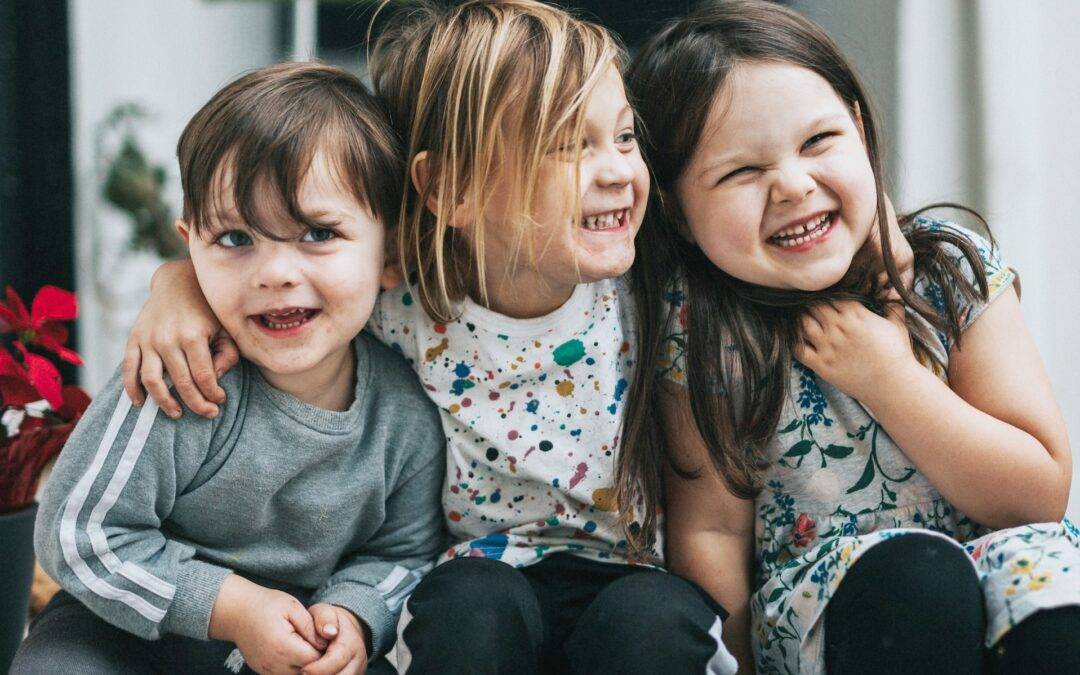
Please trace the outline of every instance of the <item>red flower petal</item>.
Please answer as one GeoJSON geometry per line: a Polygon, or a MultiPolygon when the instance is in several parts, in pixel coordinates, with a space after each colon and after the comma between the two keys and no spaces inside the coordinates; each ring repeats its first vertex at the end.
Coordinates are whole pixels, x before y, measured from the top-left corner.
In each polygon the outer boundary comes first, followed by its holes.
{"type": "Polygon", "coordinates": [[[90,397],[81,387],[74,385],[66,385],[62,388],[62,392],[64,401],[62,406],[56,411],[58,416],[68,422],[72,422],[78,419],[88,407],[91,401],[90,397]]]}
{"type": "Polygon", "coordinates": [[[27,376],[25,370],[15,360],[6,349],[0,348],[0,375],[9,375],[26,381],[27,376]]]}
{"type": "Polygon", "coordinates": [[[69,332],[66,326],[57,322],[50,321],[44,323],[36,329],[39,335],[47,335],[54,339],[61,345],[66,344],[69,336],[69,332]]]}
{"type": "Polygon", "coordinates": [[[54,353],[61,359],[75,365],[83,365],[83,361],[78,353],[72,350],[63,347],[61,343],[55,340],[52,336],[45,333],[39,333],[33,343],[54,353]]]}
{"type": "Polygon", "coordinates": [[[31,383],[55,411],[63,405],[61,382],[61,377],[56,367],[48,359],[28,351],[20,342],[16,341],[15,345],[23,355],[27,368],[28,377],[31,383]]]}
{"type": "Polygon", "coordinates": [[[33,328],[30,315],[21,299],[11,286],[7,286],[6,290],[8,317],[6,320],[15,332],[20,332],[33,328]]]}
{"type": "Polygon", "coordinates": [[[76,294],[51,285],[46,285],[41,288],[34,297],[31,314],[33,324],[35,328],[39,327],[47,321],[70,321],[76,318],[78,310],[76,294]]]}
{"type": "Polygon", "coordinates": [[[28,380],[21,377],[10,375],[0,375],[0,401],[3,407],[21,407],[29,403],[40,400],[41,396],[28,380]]]}

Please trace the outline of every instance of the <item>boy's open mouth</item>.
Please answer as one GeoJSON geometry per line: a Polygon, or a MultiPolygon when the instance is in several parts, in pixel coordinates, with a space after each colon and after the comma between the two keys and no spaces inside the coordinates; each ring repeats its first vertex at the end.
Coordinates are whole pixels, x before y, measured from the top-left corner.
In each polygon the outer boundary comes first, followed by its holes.
{"type": "Polygon", "coordinates": [[[287,330],[298,327],[312,320],[321,311],[317,309],[300,308],[284,308],[286,309],[274,310],[260,314],[255,317],[266,328],[273,330],[287,330]]]}
{"type": "Polygon", "coordinates": [[[599,231],[615,229],[619,228],[628,223],[629,213],[629,209],[621,209],[589,216],[583,216],[581,225],[584,229],[592,231],[599,231]]]}
{"type": "Polygon", "coordinates": [[[768,238],[769,242],[784,248],[795,248],[805,245],[826,235],[833,227],[837,213],[836,211],[830,211],[802,224],[787,228],[776,233],[768,238]]]}

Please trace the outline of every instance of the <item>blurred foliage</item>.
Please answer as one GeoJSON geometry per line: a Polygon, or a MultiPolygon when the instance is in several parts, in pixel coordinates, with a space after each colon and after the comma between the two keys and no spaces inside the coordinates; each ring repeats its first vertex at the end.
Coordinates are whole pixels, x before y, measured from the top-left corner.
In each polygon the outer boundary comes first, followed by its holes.
{"type": "Polygon", "coordinates": [[[102,125],[102,133],[120,133],[118,146],[112,155],[105,157],[106,166],[102,194],[108,202],[128,215],[134,225],[131,242],[132,249],[153,251],[163,258],[174,258],[186,250],[174,227],[174,216],[163,196],[167,177],[165,167],[150,162],[140,147],[135,131],[136,124],[148,115],[136,104],[126,103],[114,108],[102,125]]]}

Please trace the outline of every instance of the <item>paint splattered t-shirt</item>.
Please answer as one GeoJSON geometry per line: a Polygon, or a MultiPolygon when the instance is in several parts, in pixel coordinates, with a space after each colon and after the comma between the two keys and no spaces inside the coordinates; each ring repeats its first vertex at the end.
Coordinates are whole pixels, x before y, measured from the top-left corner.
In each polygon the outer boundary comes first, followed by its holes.
{"type": "MultiPolygon", "coordinates": [[[[559,551],[599,560],[627,563],[627,548],[618,519],[614,486],[615,459],[635,350],[631,333],[634,323],[628,286],[620,279],[578,285],[569,300],[553,313],[533,319],[512,319],[465,299],[455,321],[443,325],[429,318],[412,290],[405,285],[382,294],[367,329],[406,357],[439,408],[447,441],[447,476],[443,502],[448,528],[455,542],[444,557],[483,556],[523,567],[559,551]]],[[[660,543],[643,562],[659,564],[660,543]]]]}

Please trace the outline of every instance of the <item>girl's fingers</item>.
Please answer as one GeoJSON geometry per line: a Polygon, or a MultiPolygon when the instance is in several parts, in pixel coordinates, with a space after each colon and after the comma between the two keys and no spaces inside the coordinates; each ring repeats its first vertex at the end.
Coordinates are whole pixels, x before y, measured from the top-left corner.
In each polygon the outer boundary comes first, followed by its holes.
{"type": "Polygon", "coordinates": [[[177,393],[190,410],[201,416],[207,417],[212,412],[216,412],[216,406],[206,400],[198,390],[193,381],[186,356],[180,347],[175,347],[161,353],[165,369],[177,393]]]}
{"type": "Polygon", "coordinates": [[[152,399],[169,417],[176,419],[180,417],[182,411],[178,403],[172,396],[164,380],[161,357],[155,352],[147,351],[142,354],[142,360],[139,372],[140,379],[152,399]]]}
{"type": "MultiPolygon", "coordinates": [[[[192,345],[192,349],[184,345],[184,351],[195,386],[204,398],[211,404],[219,404],[224,401],[225,393],[218,383],[213,364],[211,351],[206,344],[192,345]]],[[[215,416],[218,408],[214,405],[215,416]]]]}
{"type": "Polygon", "coordinates": [[[122,377],[125,392],[134,405],[141,406],[145,399],[145,393],[142,388],[139,376],[139,372],[141,364],[141,350],[135,339],[129,338],[125,351],[122,366],[122,377]]]}
{"type": "MultiPolygon", "coordinates": [[[[212,348],[213,354],[212,359],[213,367],[216,377],[219,378],[238,363],[240,354],[237,346],[235,342],[227,333],[221,332],[215,339],[212,344],[212,348]]],[[[222,395],[224,400],[224,391],[222,391],[222,395]]]]}
{"type": "Polygon", "coordinates": [[[816,370],[816,352],[812,346],[806,341],[800,341],[795,344],[793,348],[793,356],[801,363],[812,370],[816,370]]]}

